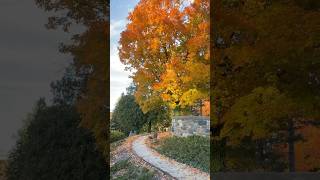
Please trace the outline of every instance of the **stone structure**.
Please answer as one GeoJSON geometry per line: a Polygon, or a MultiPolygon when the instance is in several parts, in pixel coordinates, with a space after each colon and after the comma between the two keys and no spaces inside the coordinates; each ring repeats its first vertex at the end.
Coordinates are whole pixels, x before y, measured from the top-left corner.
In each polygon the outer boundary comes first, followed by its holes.
{"type": "Polygon", "coordinates": [[[210,135],[210,117],[206,116],[174,116],[172,120],[172,125],[171,129],[174,135],[179,136],[189,136],[193,135],[208,136],[210,135]]]}

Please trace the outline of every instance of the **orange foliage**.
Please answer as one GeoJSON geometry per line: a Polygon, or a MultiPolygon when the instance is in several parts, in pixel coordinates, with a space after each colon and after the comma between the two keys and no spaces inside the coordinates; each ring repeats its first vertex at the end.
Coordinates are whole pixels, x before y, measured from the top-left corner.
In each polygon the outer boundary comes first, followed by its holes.
{"type": "Polygon", "coordinates": [[[203,104],[202,111],[202,115],[205,116],[210,116],[210,101],[205,101],[203,104]]]}
{"type": "Polygon", "coordinates": [[[120,61],[130,69],[135,69],[136,71],[132,77],[137,85],[136,99],[144,111],[148,111],[148,105],[154,103],[148,103],[154,96],[161,97],[165,101],[169,103],[172,107],[189,105],[200,99],[207,99],[209,95],[209,4],[209,0],[196,1],[186,6],[185,1],[177,0],[141,0],[134,10],[128,17],[129,23],[126,28],[121,34],[119,51],[120,61]],[[191,88],[194,93],[195,97],[189,97],[191,88]],[[142,75],[146,77],[138,77],[142,75]],[[186,101],[186,97],[190,99],[186,101]],[[183,102],[180,98],[184,98],[183,102]],[[181,103],[186,102],[186,104],[181,103]]]}

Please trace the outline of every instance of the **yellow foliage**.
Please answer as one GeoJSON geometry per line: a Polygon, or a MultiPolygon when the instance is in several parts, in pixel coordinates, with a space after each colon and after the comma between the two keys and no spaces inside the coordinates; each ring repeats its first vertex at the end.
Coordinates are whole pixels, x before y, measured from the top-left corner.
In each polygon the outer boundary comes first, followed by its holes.
{"type": "Polygon", "coordinates": [[[208,99],[209,93],[209,4],[209,0],[196,1],[185,8],[183,1],[177,0],[141,0],[134,10],[128,17],[129,23],[126,28],[121,34],[119,51],[119,55],[122,63],[136,70],[133,78],[137,87],[136,97],[139,104],[143,109],[147,110],[149,105],[147,101],[154,96],[159,96],[172,107],[171,108],[190,106],[200,98],[208,99]]]}

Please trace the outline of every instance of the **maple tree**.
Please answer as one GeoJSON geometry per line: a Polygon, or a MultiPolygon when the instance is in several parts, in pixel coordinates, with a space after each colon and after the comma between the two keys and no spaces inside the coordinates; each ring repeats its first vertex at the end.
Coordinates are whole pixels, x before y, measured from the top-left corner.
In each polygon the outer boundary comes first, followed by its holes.
{"type": "Polygon", "coordinates": [[[182,0],[141,0],[128,17],[129,22],[125,30],[121,34],[119,50],[120,59],[127,67],[127,69],[134,70],[133,79],[138,88],[135,97],[145,113],[158,106],[159,102],[163,101],[167,102],[172,110],[178,107],[185,108],[191,106],[200,99],[207,100],[209,95],[209,71],[210,67],[209,54],[209,0],[201,1],[197,0],[192,3],[182,0]]]}

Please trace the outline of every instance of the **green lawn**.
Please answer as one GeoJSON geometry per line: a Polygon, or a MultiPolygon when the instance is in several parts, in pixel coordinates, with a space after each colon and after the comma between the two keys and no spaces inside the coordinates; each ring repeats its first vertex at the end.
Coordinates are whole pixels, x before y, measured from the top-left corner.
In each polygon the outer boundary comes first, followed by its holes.
{"type": "Polygon", "coordinates": [[[135,165],[127,159],[128,160],[121,160],[111,167],[111,179],[116,180],[122,180],[133,179],[133,178],[137,180],[152,180],[154,176],[154,172],[142,167],[139,167],[135,165]]]}
{"type": "Polygon", "coordinates": [[[160,141],[156,147],[155,148],[158,152],[171,158],[177,160],[175,161],[181,162],[202,170],[206,172],[209,172],[210,160],[210,141],[208,137],[195,136],[183,137],[178,137],[174,136],[172,137],[166,138],[160,141]]]}

